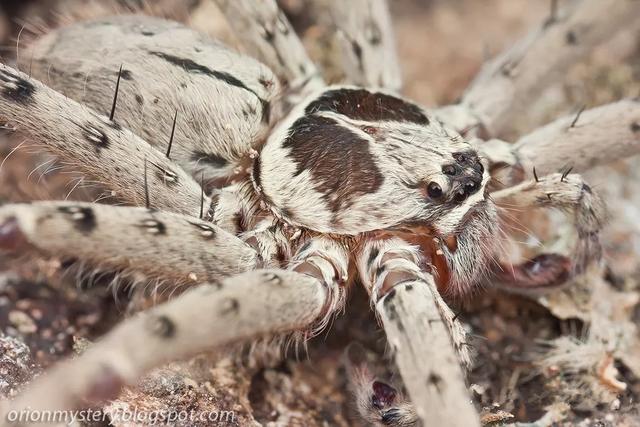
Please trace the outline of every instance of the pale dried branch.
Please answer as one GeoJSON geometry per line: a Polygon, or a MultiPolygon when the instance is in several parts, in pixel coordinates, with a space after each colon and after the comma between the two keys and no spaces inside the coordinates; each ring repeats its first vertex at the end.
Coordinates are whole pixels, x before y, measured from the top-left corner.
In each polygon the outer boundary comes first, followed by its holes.
{"type": "Polygon", "coordinates": [[[459,325],[454,319],[452,313],[437,293],[433,280],[428,275],[430,283],[403,284],[396,287],[394,292],[388,294],[376,304],[376,310],[383,323],[388,342],[417,413],[425,425],[460,427],[480,426],[479,418],[471,401],[465,382],[457,349],[468,364],[468,358],[463,340],[464,333],[459,325]]]}
{"type": "Polygon", "coordinates": [[[337,36],[342,54],[342,67],[348,82],[365,87],[381,87],[393,91],[400,91],[402,84],[401,72],[396,51],[394,34],[388,5],[386,0],[355,0],[351,1],[328,1],[327,5],[337,31],[337,36]]]}
{"type": "Polygon", "coordinates": [[[514,46],[483,66],[481,70],[464,95],[461,104],[471,110],[469,118],[476,117],[491,137],[496,137],[505,133],[518,114],[534,100],[545,87],[561,76],[570,65],[574,64],[590,53],[595,46],[609,39],[623,28],[636,27],[640,24],[640,2],[634,1],[604,0],[583,0],[568,2],[567,7],[548,18],[541,27],[531,33],[514,46]]]}

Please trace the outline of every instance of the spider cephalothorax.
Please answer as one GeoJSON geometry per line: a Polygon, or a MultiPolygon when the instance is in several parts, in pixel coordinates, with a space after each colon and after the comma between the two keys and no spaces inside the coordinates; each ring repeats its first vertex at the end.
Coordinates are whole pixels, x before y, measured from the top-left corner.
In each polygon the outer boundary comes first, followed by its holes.
{"type": "MultiPolygon", "coordinates": [[[[602,201],[578,174],[552,173],[573,152],[567,127],[590,143],[582,146],[576,165],[584,170],[599,161],[601,140],[591,136],[618,132],[612,154],[637,152],[637,125],[623,127],[610,117],[638,115],[634,100],[583,114],[593,121],[577,129],[562,122],[514,147],[500,140],[468,142],[458,134],[475,127],[492,131],[492,103],[474,101],[474,91],[457,106],[428,112],[397,94],[400,83],[386,8],[383,1],[326,2],[340,27],[348,79],[363,86],[326,86],[275,1],[217,0],[246,47],[267,66],[179,24],[142,15],[105,18],[60,28],[32,41],[16,64],[30,73],[0,65],[0,118],[109,190],[106,194],[131,207],[75,202],[51,202],[3,206],[0,210],[0,248],[20,253],[34,250],[117,272],[133,280],[172,286],[197,285],[174,299],[127,321],[77,359],[46,374],[12,405],[20,409],[75,407],[83,396],[114,398],[122,384],[132,384],[150,368],[209,349],[256,338],[289,335],[306,338],[321,330],[345,305],[347,287],[359,278],[382,321],[411,398],[418,399],[418,416],[437,425],[471,426],[479,423],[467,397],[459,361],[469,364],[463,331],[435,288],[454,297],[464,295],[488,278],[521,290],[561,284],[600,255],[598,235],[605,217],[602,201]],[[563,254],[544,254],[524,263],[503,260],[495,245],[501,238],[497,215],[509,208],[557,207],[573,213],[579,242],[573,258],[563,254]],[[490,174],[499,167],[522,171],[519,184],[489,194],[490,174]],[[531,164],[548,173],[538,177],[531,164]]],[[[366,376],[358,382],[363,418],[382,424],[412,425],[417,418],[402,416],[395,389],[366,376]]],[[[519,74],[502,70],[489,77],[501,83],[519,74]]],[[[519,91],[500,90],[500,102],[519,91]]],[[[522,79],[529,93],[536,78],[522,79]]],[[[600,0],[588,0],[589,7],[597,9],[600,0]]],[[[563,24],[555,20],[543,29],[563,24]]]]}
{"type": "Polygon", "coordinates": [[[446,258],[434,262],[443,290],[450,281],[458,295],[477,282],[491,252],[497,226],[495,208],[486,191],[489,176],[474,149],[455,132],[411,102],[379,91],[350,87],[330,87],[312,95],[278,125],[254,162],[252,178],[254,186],[261,198],[277,217],[289,224],[318,232],[352,236],[372,236],[378,233],[414,236],[431,258],[446,258]]]}

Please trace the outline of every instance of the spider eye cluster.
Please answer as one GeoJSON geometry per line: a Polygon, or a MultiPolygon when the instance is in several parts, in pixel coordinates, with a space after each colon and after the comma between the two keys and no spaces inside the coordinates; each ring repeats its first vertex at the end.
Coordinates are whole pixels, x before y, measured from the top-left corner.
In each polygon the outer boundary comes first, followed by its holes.
{"type": "Polygon", "coordinates": [[[474,152],[467,152],[463,153],[452,153],[453,161],[442,166],[442,172],[447,179],[450,196],[447,199],[441,184],[433,180],[427,184],[426,191],[428,198],[435,201],[439,201],[450,200],[455,203],[463,203],[469,196],[478,192],[481,187],[484,169],[480,161],[474,152]]]}

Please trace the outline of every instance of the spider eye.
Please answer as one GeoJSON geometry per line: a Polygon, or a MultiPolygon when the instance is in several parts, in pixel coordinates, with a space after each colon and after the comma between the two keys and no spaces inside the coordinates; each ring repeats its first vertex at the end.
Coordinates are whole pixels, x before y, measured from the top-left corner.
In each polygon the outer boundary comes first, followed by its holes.
{"type": "Polygon", "coordinates": [[[443,193],[441,186],[438,183],[434,182],[430,182],[427,187],[427,194],[433,199],[437,199],[441,197],[443,193]]]}
{"type": "Polygon", "coordinates": [[[477,191],[478,187],[478,186],[475,181],[470,181],[465,184],[465,193],[468,194],[473,194],[477,191]]]}
{"type": "Polygon", "coordinates": [[[461,202],[465,200],[467,196],[467,194],[464,189],[461,189],[457,191],[454,196],[454,200],[457,202],[461,202]]]}
{"type": "Polygon", "coordinates": [[[458,163],[465,163],[467,160],[467,156],[463,153],[453,153],[453,155],[452,155],[454,158],[458,163]]]}
{"type": "Polygon", "coordinates": [[[456,175],[457,171],[456,172],[456,167],[453,165],[444,165],[442,169],[443,173],[447,175],[452,176],[456,175]]]}

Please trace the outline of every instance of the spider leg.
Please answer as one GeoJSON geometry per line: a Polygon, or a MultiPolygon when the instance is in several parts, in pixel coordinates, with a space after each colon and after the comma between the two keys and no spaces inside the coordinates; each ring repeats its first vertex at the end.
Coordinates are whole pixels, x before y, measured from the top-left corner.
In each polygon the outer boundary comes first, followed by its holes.
{"type": "MultiPolygon", "coordinates": [[[[0,119],[13,123],[17,128],[48,148],[65,162],[101,182],[119,199],[137,205],[145,205],[148,195],[154,208],[197,216],[202,202],[201,187],[178,166],[144,141],[117,123],[108,119],[53,90],[25,74],[0,63],[0,119]],[[148,167],[149,173],[144,173],[148,167]]],[[[209,206],[209,198],[205,197],[205,205],[209,206]]]]}
{"type": "Polygon", "coordinates": [[[220,277],[255,269],[259,262],[259,257],[255,250],[235,236],[212,224],[192,217],[140,208],[69,202],[40,202],[42,203],[6,205],[0,208],[0,249],[22,252],[32,249],[64,259],[75,259],[99,267],[121,270],[127,273],[144,275],[177,285],[199,283],[216,280],[220,277]]]}
{"type": "Polygon", "coordinates": [[[617,102],[582,111],[576,114],[558,119],[522,137],[514,144],[496,139],[487,141],[475,140],[474,145],[482,157],[487,159],[492,176],[503,185],[514,185],[526,179],[534,179],[534,168],[539,175],[553,172],[569,166],[575,171],[584,172],[596,166],[640,154],[640,102],[633,100],[622,100],[617,102]]]}
{"type": "Polygon", "coordinates": [[[544,88],[558,79],[566,69],[591,53],[594,47],[611,38],[621,30],[637,28],[640,5],[636,2],[621,2],[614,0],[586,0],[577,2],[557,2],[568,7],[552,10],[550,16],[537,28],[512,47],[485,64],[465,93],[460,104],[443,108],[440,116],[451,126],[459,131],[472,127],[481,128],[485,139],[500,137],[512,130],[510,126],[533,100],[537,99],[544,88]]]}
{"type": "MultiPolygon", "coordinates": [[[[271,68],[284,84],[286,94],[297,99],[302,96],[325,85],[319,71],[309,57],[302,43],[286,17],[277,4],[275,0],[265,0],[258,2],[250,0],[216,0],[216,3],[226,17],[235,34],[250,54],[271,68]]],[[[290,103],[295,103],[295,99],[288,99],[290,103]]]]}
{"type": "Polygon", "coordinates": [[[617,102],[584,111],[580,114],[568,116],[557,120],[519,139],[513,148],[525,177],[531,179],[534,165],[539,173],[551,173],[569,165],[577,172],[583,172],[596,166],[640,154],[640,100],[622,100],[617,102]]]}
{"type": "MultiPolygon", "coordinates": [[[[289,333],[310,328],[318,319],[323,317],[328,294],[327,285],[305,274],[281,270],[257,270],[226,278],[217,285],[206,284],[188,291],[172,300],[124,321],[77,358],[61,363],[33,382],[26,392],[8,405],[7,411],[28,408],[35,410],[75,408],[85,400],[102,401],[115,398],[123,385],[132,384],[144,373],[167,362],[180,360],[214,348],[276,334],[289,333]]],[[[6,422],[6,411],[1,418],[0,425],[6,422]]]]}
{"type": "Polygon", "coordinates": [[[357,265],[360,277],[382,322],[391,349],[418,416],[428,425],[466,426],[480,426],[479,418],[468,396],[460,363],[469,366],[470,360],[465,345],[465,333],[439,294],[432,276],[426,272],[426,265],[417,248],[399,239],[365,241],[357,256],[357,265]]]}
{"type": "Polygon", "coordinates": [[[327,5],[337,31],[338,39],[342,53],[342,66],[348,82],[365,87],[382,87],[394,92],[399,92],[402,87],[402,81],[401,72],[397,55],[391,17],[387,0],[356,0],[347,2],[335,1],[328,1],[327,5]]]}
{"type": "Polygon", "coordinates": [[[559,254],[542,254],[523,264],[511,267],[505,267],[495,273],[502,285],[515,288],[532,289],[560,285],[574,274],[583,272],[592,261],[600,259],[602,252],[598,234],[606,221],[606,208],[603,201],[595,191],[578,174],[569,174],[568,171],[544,176],[491,194],[497,205],[506,209],[523,209],[541,207],[553,207],[572,212],[578,237],[571,259],[559,254]]]}

